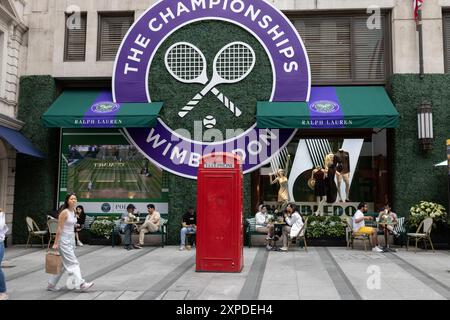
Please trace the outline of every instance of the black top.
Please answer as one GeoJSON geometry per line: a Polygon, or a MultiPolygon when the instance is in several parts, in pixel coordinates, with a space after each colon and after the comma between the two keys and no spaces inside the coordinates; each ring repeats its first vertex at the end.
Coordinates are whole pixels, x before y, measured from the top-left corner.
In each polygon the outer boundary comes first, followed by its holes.
{"type": "Polygon", "coordinates": [[[78,218],[77,216],[77,224],[82,225],[84,225],[86,217],[87,216],[83,213],[82,212],[78,218]]]}
{"type": "Polygon", "coordinates": [[[196,224],[196,215],[195,213],[192,215],[188,212],[182,216],[182,222],[186,223],[188,225],[196,224]]]}
{"type": "Polygon", "coordinates": [[[350,172],[350,164],[349,153],[345,151],[338,151],[334,156],[334,158],[333,163],[334,163],[336,167],[336,171],[337,171],[344,174],[350,172]]]}

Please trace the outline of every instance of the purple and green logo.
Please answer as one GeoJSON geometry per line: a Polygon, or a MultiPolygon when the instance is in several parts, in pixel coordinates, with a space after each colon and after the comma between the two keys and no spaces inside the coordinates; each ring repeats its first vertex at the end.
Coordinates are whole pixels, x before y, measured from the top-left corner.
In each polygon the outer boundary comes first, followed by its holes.
{"type": "Polygon", "coordinates": [[[95,113],[104,114],[113,112],[117,111],[120,107],[120,105],[116,103],[105,101],[96,103],[91,107],[91,111],[95,113]]]}
{"type": "Polygon", "coordinates": [[[321,101],[317,101],[310,104],[310,109],[313,111],[321,113],[332,113],[337,112],[340,108],[338,104],[332,101],[323,100],[321,101]]]}
{"type": "MultiPolygon", "coordinates": [[[[244,102],[247,92],[241,86],[257,76],[262,51],[267,58],[271,74],[266,94],[269,101],[308,101],[310,93],[310,69],[306,50],[296,29],[285,15],[272,4],[263,0],[162,0],[150,7],[132,26],[125,37],[117,55],[113,75],[113,100],[117,103],[133,103],[159,101],[165,102],[163,108],[171,108],[171,117],[159,118],[156,126],[152,128],[125,128],[124,132],[132,143],[156,165],[176,175],[196,179],[200,156],[213,152],[230,152],[240,155],[244,173],[250,172],[266,164],[288,144],[295,134],[296,129],[257,129],[255,121],[256,97],[251,109],[244,102]],[[199,45],[196,39],[206,35],[194,32],[185,38],[178,36],[184,27],[204,25],[207,33],[206,25],[210,22],[218,22],[239,28],[249,34],[251,41],[235,37],[229,32],[228,39],[210,53],[211,48],[199,45]],[[152,88],[150,79],[155,69],[167,74],[167,80],[155,82],[154,87],[173,81],[174,85],[169,91],[171,96],[161,96],[157,88],[152,88]],[[194,133],[196,125],[208,131],[216,138],[208,140],[194,133]],[[234,131],[229,136],[218,138],[214,133],[220,125],[223,132],[234,131]],[[175,95],[183,97],[183,101],[178,105],[166,104],[175,95]],[[244,118],[250,120],[243,129],[237,128],[244,118]],[[186,128],[172,127],[171,122],[186,124],[186,128]],[[197,112],[204,112],[198,122],[193,120],[197,112]],[[188,95],[184,88],[192,88],[188,95]]],[[[214,42],[217,35],[210,33],[207,41],[214,42]]],[[[226,27],[220,32],[227,33],[226,27]]]]}

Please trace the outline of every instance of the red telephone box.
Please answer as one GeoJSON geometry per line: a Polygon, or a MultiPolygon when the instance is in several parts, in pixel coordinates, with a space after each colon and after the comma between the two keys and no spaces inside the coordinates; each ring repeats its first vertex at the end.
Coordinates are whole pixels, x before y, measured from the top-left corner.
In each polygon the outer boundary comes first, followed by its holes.
{"type": "Polygon", "coordinates": [[[196,271],[236,272],[240,272],[243,267],[243,194],[242,184],[243,178],[242,168],[238,156],[230,153],[214,153],[202,157],[198,172],[197,217],[197,230],[196,271]]]}

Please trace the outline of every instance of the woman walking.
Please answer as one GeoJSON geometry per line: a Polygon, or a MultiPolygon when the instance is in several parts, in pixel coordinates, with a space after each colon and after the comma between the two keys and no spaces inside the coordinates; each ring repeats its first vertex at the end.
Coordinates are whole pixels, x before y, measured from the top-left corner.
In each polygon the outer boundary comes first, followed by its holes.
{"type": "Polygon", "coordinates": [[[78,260],[75,255],[75,242],[74,229],[77,219],[74,211],[78,199],[74,193],[68,193],[65,198],[64,204],[58,218],[58,225],[55,242],[54,241],[53,249],[58,249],[62,259],[63,268],[59,274],[51,276],[48,282],[47,290],[51,291],[55,291],[59,290],[56,285],[65,271],[67,271],[70,276],[74,277],[75,288],[81,291],[85,291],[94,285],[92,282],[87,282],[82,278],[78,260]]]}
{"type": "Polygon", "coordinates": [[[5,278],[3,272],[1,268],[1,264],[4,254],[4,241],[6,233],[8,230],[5,219],[5,214],[1,208],[0,211],[0,300],[7,300],[8,296],[6,292],[6,287],[5,278]]]}

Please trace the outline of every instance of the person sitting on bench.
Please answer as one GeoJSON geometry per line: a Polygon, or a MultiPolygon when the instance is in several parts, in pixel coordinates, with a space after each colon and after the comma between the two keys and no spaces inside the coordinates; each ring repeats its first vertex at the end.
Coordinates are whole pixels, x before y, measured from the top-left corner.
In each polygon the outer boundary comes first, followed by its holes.
{"type": "Polygon", "coordinates": [[[262,233],[267,234],[267,238],[266,239],[268,242],[266,246],[267,250],[271,250],[273,246],[272,240],[274,239],[274,225],[268,221],[267,206],[267,205],[262,204],[258,206],[259,211],[258,211],[255,216],[256,226],[256,230],[258,233],[262,233]]]}
{"type": "Polygon", "coordinates": [[[184,250],[185,248],[186,235],[189,233],[189,234],[196,233],[196,215],[193,207],[191,206],[190,206],[187,211],[182,217],[182,228],[180,232],[181,243],[180,244],[180,251],[184,250]]]}
{"type": "Polygon", "coordinates": [[[160,213],[156,210],[154,205],[152,204],[148,204],[147,207],[148,213],[142,226],[138,229],[139,233],[139,243],[136,247],[136,248],[141,249],[144,243],[144,237],[146,233],[151,232],[149,233],[155,232],[159,230],[160,220],[160,213]]]}
{"type": "Polygon", "coordinates": [[[120,226],[120,229],[123,234],[124,232],[124,247],[126,250],[130,250],[134,248],[138,248],[138,246],[132,244],[132,236],[134,225],[125,222],[130,221],[130,218],[135,217],[134,215],[134,211],[136,208],[133,204],[129,204],[127,207],[127,212],[123,213],[121,217],[122,222],[120,226]]]}

